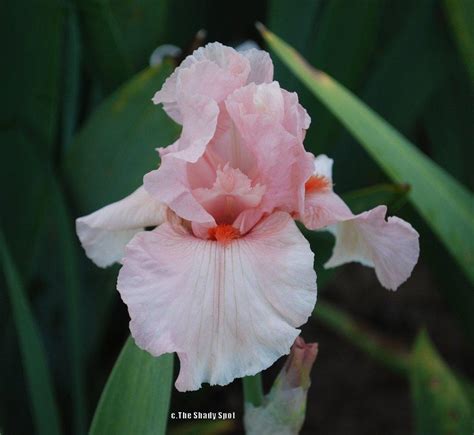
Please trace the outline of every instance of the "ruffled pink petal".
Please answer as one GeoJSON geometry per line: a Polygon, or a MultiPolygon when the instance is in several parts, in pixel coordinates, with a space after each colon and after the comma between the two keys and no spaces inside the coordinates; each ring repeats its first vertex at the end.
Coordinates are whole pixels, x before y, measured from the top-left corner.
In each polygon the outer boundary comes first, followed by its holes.
{"type": "Polygon", "coordinates": [[[255,374],[266,368],[282,355],[287,353],[299,332],[296,328],[306,322],[313,309],[316,299],[315,273],[313,269],[313,256],[308,244],[287,213],[275,213],[260,223],[246,236],[226,244],[208,240],[197,239],[180,227],[165,223],[153,231],[139,234],[128,244],[126,256],[118,280],[118,289],[129,310],[131,318],[130,328],[137,344],[155,356],[177,351],[181,365],[176,387],[179,391],[196,390],[204,383],[226,385],[235,378],[255,374]]]}
{"type": "Polygon", "coordinates": [[[304,204],[304,184],[313,172],[313,158],[311,154],[306,153],[297,136],[292,134],[284,128],[285,117],[289,114],[285,111],[285,101],[278,83],[274,83],[258,85],[251,84],[234,92],[226,99],[226,107],[238,133],[241,141],[254,157],[258,172],[253,180],[265,186],[266,190],[261,205],[255,210],[247,210],[239,218],[237,223],[243,232],[250,227],[265,213],[270,213],[277,208],[291,213],[297,211],[302,212],[304,204]]]}
{"type": "Polygon", "coordinates": [[[199,95],[187,95],[182,98],[183,103],[181,112],[183,119],[183,127],[180,138],[170,147],[161,153],[162,156],[167,155],[172,155],[176,158],[189,162],[196,162],[203,154],[207,145],[213,137],[216,130],[219,113],[219,108],[216,102],[210,98],[199,95]]]}
{"type": "Polygon", "coordinates": [[[344,220],[351,219],[354,215],[342,199],[330,189],[329,189],[318,192],[306,194],[304,209],[304,213],[298,217],[307,228],[313,230],[320,229],[344,220]]]}
{"type": "Polygon", "coordinates": [[[89,215],[76,219],[76,231],[87,256],[100,267],[106,267],[122,259],[125,246],[133,237],[136,233],[142,231],[145,227],[159,225],[166,219],[166,206],[156,200],[147,193],[144,188],[140,187],[130,195],[119,201],[104,207],[89,215]]]}
{"type": "Polygon", "coordinates": [[[274,74],[273,64],[269,54],[265,51],[256,49],[251,49],[242,52],[241,54],[247,58],[250,63],[250,71],[249,75],[247,79],[247,83],[253,83],[257,84],[266,83],[270,83],[273,79],[273,72],[274,74]]]}
{"type": "Polygon", "coordinates": [[[144,176],[144,186],[149,194],[166,204],[180,217],[187,220],[203,224],[215,224],[215,220],[196,199],[193,195],[191,189],[187,175],[187,168],[188,163],[183,160],[174,158],[173,154],[163,155],[159,169],[150,172],[144,176]]]}
{"type": "Polygon", "coordinates": [[[185,106],[181,100],[183,96],[200,95],[213,99],[218,103],[234,90],[245,84],[250,72],[250,64],[248,59],[231,48],[218,43],[212,43],[198,49],[191,55],[187,57],[165,82],[161,90],[154,95],[153,100],[155,104],[163,103],[163,107],[170,117],[180,124],[184,124],[184,117],[182,111],[185,106]]]}
{"type": "Polygon", "coordinates": [[[252,186],[251,180],[238,169],[231,168],[228,163],[222,169],[218,169],[216,180],[211,188],[200,188],[193,190],[193,195],[198,201],[214,218],[217,224],[232,224],[240,213],[246,209],[256,207],[260,204],[263,195],[265,191],[265,187],[260,185],[252,186]]]}
{"type": "Polygon", "coordinates": [[[419,235],[410,224],[396,217],[389,217],[386,222],[385,218],[387,207],[380,206],[355,216],[334,226],[332,230],[336,238],[336,243],[332,256],[324,267],[335,267],[348,262],[355,261],[375,268],[376,275],[383,286],[394,291],[407,280],[417,262],[419,254],[419,235]]]}
{"type": "Polygon", "coordinates": [[[302,142],[306,134],[306,131],[309,127],[311,122],[311,118],[303,107],[299,103],[297,93],[291,93],[285,90],[282,90],[282,94],[284,102],[284,116],[283,125],[287,131],[294,135],[302,142]]]}

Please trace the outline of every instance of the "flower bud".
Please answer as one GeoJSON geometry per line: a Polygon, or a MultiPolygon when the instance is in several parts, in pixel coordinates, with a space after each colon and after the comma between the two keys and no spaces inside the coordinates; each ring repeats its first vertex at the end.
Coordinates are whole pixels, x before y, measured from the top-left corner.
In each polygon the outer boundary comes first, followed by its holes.
{"type": "Polygon", "coordinates": [[[317,343],[306,344],[302,337],[297,337],[292,347],[289,355],[281,371],[275,381],[270,392],[264,399],[262,406],[256,407],[249,403],[245,404],[244,426],[248,435],[289,435],[298,434],[304,422],[306,407],[307,392],[310,386],[310,372],[316,358],[318,350],[317,343]]]}

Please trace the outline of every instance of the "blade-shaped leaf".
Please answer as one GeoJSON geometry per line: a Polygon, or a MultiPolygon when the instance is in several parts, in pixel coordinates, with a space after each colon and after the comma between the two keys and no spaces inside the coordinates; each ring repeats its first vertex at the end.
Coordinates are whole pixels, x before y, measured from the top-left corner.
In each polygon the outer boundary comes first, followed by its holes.
{"type": "MultiPolygon", "coordinates": [[[[48,215],[47,227],[49,231],[44,247],[49,250],[54,249],[53,253],[42,252],[49,260],[43,265],[42,272],[46,274],[55,272],[59,275],[57,293],[61,295],[64,309],[63,319],[65,324],[68,355],[64,357],[64,361],[68,363],[68,374],[71,379],[71,391],[73,410],[73,420],[76,435],[85,433],[86,417],[85,390],[85,360],[84,356],[85,334],[81,324],[81,309],[84,295],[82,291],[80,275],[78,268],[77,244],[74,229],[73,221],[67,208],[65,196],[56,180],[51,177],[49,195],[47,203],[48,215]],[[55,263],[59,267],[51,268],[51,262],[55,263]]],[[[45,276],[44,280],[49,283],[45,276]]]]}
{"type": "Polygon", "coordinates": [[[452,177],[422,153],[385,121],[346,89],[326,74],[310,67],[298,53],[272,33],[262,27],[262,34],[267,42],[290,68],[335,115],[393,180],[399,183],[408,183],[412,188],[409,197],[415,207],[443,242],[449,251],[457,260],[469,278],[474,281],[473,255],[474,237],[473,196],[452,177]]]}
{"type": "Polygon", "coordinates": [[[173,355],[168,353],[156,359],[136,346],[132,338],[129,338],[117,360],[103,392],[96,410],[89,435],[128,435],[132,434],[149,435],[160,435],[166,433],[173,372],[173,355]]]}
{"type": "Polygon", "coordinates": [[[413,352],[410,371],[410,376],[412,396],[414,403],[417,434],[424,435],[472,434],[474,429],[474,423],[472,411],[467,397],[455,376],[441,359],[429,339],[426,333],[422,332],[418,337],[413,352]]]}
{"type": "Polygon", "coordinates": [[[60,57],[63,25],[64,5],[54,0],[46,0],[35,8],[31,2],[17,1],[2,2],[0,14],[0,39],[2,43],[2,56],[9,61],[0,71],[2,87],[2,104],[0,108],[0,141],[2,145],[2,156],[0,160],[0,202],[3,206],[0,222],[12,256],[26,282],[29,278],[30,268],[44,209],[45,180],[43,170],[47,159],[53,155],[56,136],[59,100],[60,68],[60,57]],[[15,212],[6,213],[7,209],[15,212]]]}
{"type": "Polygon", "coordinates": [[[17,331],[24,369],[26,374],[33,416],[37,432],[41,435],[54,435],[60,433],[60,422],[54,394],[53,386],[45,351],[33,314],[18,274],[9,252],[2,232],[0,230],[0,257],[9,295],[15,326],[17,331]]]}

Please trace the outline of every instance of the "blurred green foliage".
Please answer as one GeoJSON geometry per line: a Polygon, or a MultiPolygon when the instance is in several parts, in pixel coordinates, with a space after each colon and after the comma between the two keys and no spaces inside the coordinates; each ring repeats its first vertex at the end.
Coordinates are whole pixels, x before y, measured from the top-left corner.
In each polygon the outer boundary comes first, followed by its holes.
{"type": "MultiPolygon", "coordinates": [[[[165,42],[178,45],[186,55],[196,46],[195,34],[201,29],[207,30],[207,38],[234,46],[248,39],[263,43],[253,24],[259,20],[300,52],[315,67],[324,70],[365,102],[467,189],[472,189],[473,87],[474,8],[471,0],[363,0],[241,1],[230,10],[227,2],[212,0],[76,0],[6,1],[0,5],[0,29],[4,62],[1,74],[3,103],[0,110],[1,141],[0,182],[2,271],[0,284],[0,432],[8,434],[37,433],[86,433],[119,349],[127,334],[127,316],[114,290],[117,268],[97,270],[84,256],[75,236],[73,219],[123,197],[141,184],[141,177],[158,163],[154,148],[172,143],[180,129],[149,101],[175,66],[171,60],[158,67],[147,67],[152,50],[165,42]]],[[[306,89],[275,55],[275,76],[286,89],[295,90],[314,121],[304,144],[314,153],[326,152],[335,158],[336,189],[357,209],[377,200],[413,222],[421,236],[422,256],[460,329],[474,341],[474,293],[457,263],[448,254],[449,239],[442,246],[428,224],[407,204],[404,185],[393,185],[367,152],[347,132],[332,113],[306,89]]],[[[128,342],[106,386],[94,422],[93,433],[119,433],[108,424],[128,424],[138,418],[144,432],[148,424],[159,421],[158,433],[164,433],[172,374],[172,358],[153,360],[128,342]],[[139,405],[152,402],[158,411],[139,405]],[[125,398],[121,391],[135,391],[125,398]],[[134,389],[144,383],[138,394],[134,389]]],[[[431,344],[422,336],[416,343],[410,377],[413,391],[415,416],[418,433],[435,433],[426,428],[436,418],[438,434],[465,428],[470,406],[446,364],[441,362],[431,344]],[[460,412],[459,426],[449,421],[452,405],[460,412]],[[430,388],[432,376],[439,378],[439,388],[430,388]]],[[[319,271],[333,241],[327,234],[308,234],[313,250],[318,253],[319,290],[337,276],[337,271],[319,271]]],[[[363,328],[345,336],[390,368],[390,354],[378,352],[363,328]]],[[[201,427],[183,427],[184,433],[217,433],[221,427],[201,427]]],[[[353,323],[349,319],[336,316],[335,331],[353,323]]],[[[433,205],[443,210],[451,206],[445,202],[433,205]]],[[[402,174],[396,182],[408,183],[402,174]]],[[[448,220],[441,225],[456,225],[448,220]]]]}

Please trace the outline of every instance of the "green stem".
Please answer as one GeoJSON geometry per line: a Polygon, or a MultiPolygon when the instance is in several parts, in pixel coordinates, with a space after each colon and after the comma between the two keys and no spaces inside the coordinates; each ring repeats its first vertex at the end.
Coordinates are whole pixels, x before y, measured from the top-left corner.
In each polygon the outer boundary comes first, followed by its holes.
{"type": "Polygon", "coordinates": [[[257,375],[244,377],[242,380],[243,384],[244,397],[244,401],[250,403],[257,407],[262,405],[264,396],[261,375],[259,372],[257,375]]]}

